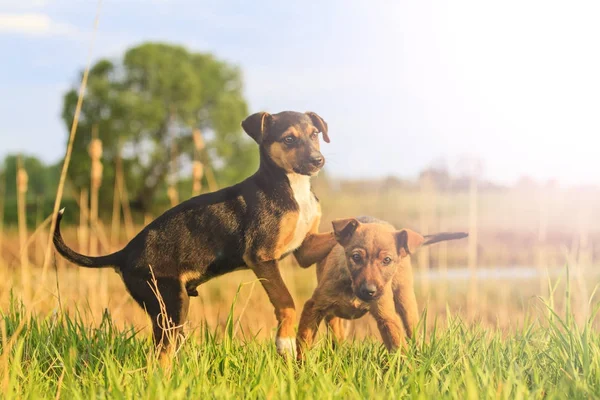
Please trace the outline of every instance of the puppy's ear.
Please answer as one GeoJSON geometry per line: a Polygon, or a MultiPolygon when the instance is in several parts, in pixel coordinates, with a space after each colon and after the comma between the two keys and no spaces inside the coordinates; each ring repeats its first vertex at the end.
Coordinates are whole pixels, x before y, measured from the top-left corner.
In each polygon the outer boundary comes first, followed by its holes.
{"type": "Polygon", "coordinates": [[[243,121],[242,121],[241,125],[245,132],[251,137],[260,145],[262,141],[272,120],[272,115],[268,113],[264,112],[259,112],[249,116],[243,121]]]}
{"type": "Polygon", "coordinates": [[[395,233],[398,252],[402,258],[416,251],[423,243],[425,239],[423,236],[409,229],[404,229],[395,233]]]}
{"type": "Polygon", "coordinates": [[[332,221],[333,228],[335,236],[337,242],[343,245],[347,244],[350,239],[360,224],[360,222],[354,218],[349,218],[345,219],[340,219],[332,221]]]}
{"type": "Polygon", "coordinates": [[[313,124],[323,135],[323,138],[326,143],[330,143],[330,139],[328,135],[328,126],[326,122],[317,114],[309,111],[309,112],[304,113],[306,114],[310,117],[313,124]]]}

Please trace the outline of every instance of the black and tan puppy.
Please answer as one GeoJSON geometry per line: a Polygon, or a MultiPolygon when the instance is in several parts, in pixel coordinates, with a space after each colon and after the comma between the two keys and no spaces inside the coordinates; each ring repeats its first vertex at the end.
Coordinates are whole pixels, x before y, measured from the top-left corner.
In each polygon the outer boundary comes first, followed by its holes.
{"type": "MultiPolygon", "coordinates": [[[[170,344],[163,322],[159,321],[160,311],[159,303],[150,285],[152,269],[169,318],[177,328],[185,322],[190,296],[198,296],[197,287],[210,279],[236,270],[250,268],[261,281],[275,310],[275,315],[279,324],[276,341],[279,354],[294,353],[296,348],[294,327],[296,316],[294,302],[280,275],[278,261],[292,252],[301,266],[308,267],[326,255],[336,243],[333,233],[317,234],[321,214],[319,202],[312,192],[309,179],[323,167],[325,160],[320,151],[318,132],[322,132],[325,141],[329,142],[327,123],[314,112],[303,113],[287,111],[272,115],[264,112],[253,114],[242,122],[243,129],[260,145],[260,166],[256,173],[239,184],[189,199],[167,211],[148,225],[120,251],[105,256],[91,257],[76,253],[63,242],[58,223],[54,234],[55,248],[69,261],[84,267],[113,267],[121,276],[130,294],[147,312],[152,319],[154,339],[164,353],[170,344]]],[[[59,223],[64,209],[58,215],[59,223]]]]}
{"type": "Polygon", "coordinates": [[[341,340],[345,337],[341,319],[353,319],[360,318],[368,312],[374,317],[385,345],[390,351],[404,345],[406,337],[412,337],[418,318],[418,308],[413,286],[413,276],[410,256],[419,246],[466,237],[467,233],[441,233],[424,237],[416,232],[406,229],[398,231],[390,224],[370,217],[361,217],[332,221],[336,238],[339,243],[323,260],[317,263],[317,273],[318,285],[311,298],[306,303],[302,312],[298,332],[298,358],[302,359],[302,349],[311,346],[320,323],[324,317],[336,339],[341,340]]]}

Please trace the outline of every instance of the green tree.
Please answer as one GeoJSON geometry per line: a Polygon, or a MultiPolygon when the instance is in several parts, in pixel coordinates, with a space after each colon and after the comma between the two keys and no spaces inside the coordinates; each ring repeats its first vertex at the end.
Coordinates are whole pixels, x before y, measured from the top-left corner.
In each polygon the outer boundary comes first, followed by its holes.
{"type": "MultiPolygon", "coordinates": [[[[238,68],[216,59],[210,54],[188,52],[185,48],[168,44],[148,43],[128,49],[121,61],[101,60],[91,68],[69,172],[70,182],[78,189],[89,186],[91,161],[87,152],[94,125],[103,144],[103,181],[100,194],[101,207],[108,210],[112,197],[115,169],[115,157],[121,148],[126,185],[133,207],[141,211],[149,211],[159,198],[164,198],[171,157],[171,146],[175,144],[178,154],[178,163],[184,171],[189,166],[194,151],[192,132],[194,128],[200,128],[206,140],[206,148],[203,154],[204,162],[212,167],[221,186],[240,180],[248,175],[258,165],[258,154],[252,141],[245,137],[239,123],[249,112],[242,93],[242,77],[238,68]]],[[[77,88],[75,87],[64,96],[63,119],[68,128],[72,124],[77,99],[77,88]]]]}

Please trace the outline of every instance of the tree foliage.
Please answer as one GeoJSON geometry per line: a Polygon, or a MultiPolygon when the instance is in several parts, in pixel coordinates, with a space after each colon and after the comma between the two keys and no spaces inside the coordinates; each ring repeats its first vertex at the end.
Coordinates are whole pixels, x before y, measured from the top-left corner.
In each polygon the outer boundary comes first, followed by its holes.
{"type": "MultiPolygon", "coordinates": [[[[117,153],[121,152],[126,185],[133,207],[145,212],[150,210],[158,198],[165,197],[166,180],[169,176],[172,144],[177,148],[179,171],[188,171],[194,150],[192,132],[195,127],[201,130],[207,143],[201,157],[214,170],[218,183],[223,186],[247,177],[257,165],[258,155],[253,143],[242,133],[240,122],[249,112],[242,93],[242,77],[238,68],[205,53],[193,53],[180,46],[156,43],[147,43],[128,49],[121,60],[100,60],[91,68],[69,171],[70,182],[78,189],[89,186],[91,161],[87,151],[95,125],[103,146],[102,161],[104,168],[100,197],[101,204],[106,210],[112,200],[117,153]]],[[[77,88],[73,87],[64,97],[63,120],[68,128],[72,124],[77,99],[77,88]]]]}

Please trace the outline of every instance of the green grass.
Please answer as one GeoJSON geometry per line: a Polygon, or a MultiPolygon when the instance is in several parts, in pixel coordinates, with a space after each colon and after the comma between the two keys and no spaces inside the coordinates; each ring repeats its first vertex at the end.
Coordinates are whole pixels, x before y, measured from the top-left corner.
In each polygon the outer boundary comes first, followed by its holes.
{"type": "Polygon", "coordinates": [[[77,316],[59,315],[26,318],[22,307],[14,300],[10,309],[2,311],[0,328],[15,338],[6,355],[6,338],[2,342],[0,361],[0,398],[54,398],[75,399],[106,398],[127,399],[274,398],[306,399],[363,398],[499,398],[508,399],[531,398],[600,398],[600,334],[592,329],[591,320],[578,328],[569,315],[558,315],[548,308],[546,320],[529,322],[516,331],[508,334],[466,325],[453,317],[447,321],[447,329],[424,332],[421,328],[417,342],[410,345],[406,353],[388,354],[376,340],[348,342],[333,351],[325,340],[321,340],[308,354],[307,362],[302,366],[280,359],[271,342],[233,338],[231,328],[220,335],[204,327],[190,335],[177,355],[171,373],[165,372],[154,361],[147,361],[152,345],[146,334],[116,330],[107,314],[97,329],[87,327],[77,316]]]}

